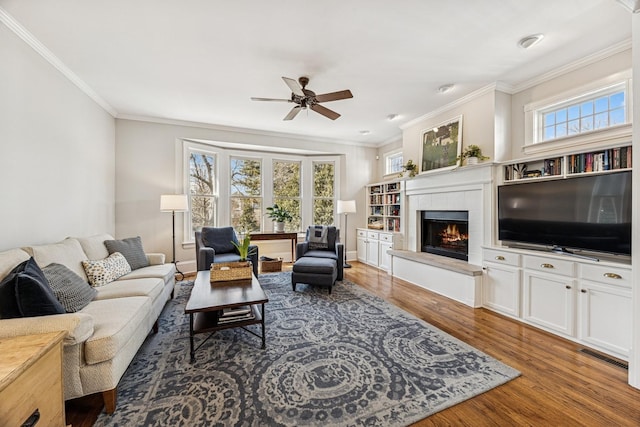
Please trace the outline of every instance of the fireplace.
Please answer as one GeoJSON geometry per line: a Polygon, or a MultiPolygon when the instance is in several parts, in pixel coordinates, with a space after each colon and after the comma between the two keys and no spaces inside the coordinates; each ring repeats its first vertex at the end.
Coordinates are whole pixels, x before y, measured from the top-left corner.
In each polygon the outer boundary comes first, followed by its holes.
{"type": "Polygon", "coordinates": [[[468,261],[468,211],[430,211],[421,211],[422,229],[422,238],[421,251],[468,261]]]}

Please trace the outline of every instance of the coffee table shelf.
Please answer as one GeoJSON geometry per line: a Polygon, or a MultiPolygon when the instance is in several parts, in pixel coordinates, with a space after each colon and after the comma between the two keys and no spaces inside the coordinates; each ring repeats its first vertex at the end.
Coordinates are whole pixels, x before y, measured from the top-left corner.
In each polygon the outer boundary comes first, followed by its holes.
{"type": "Polygon", "coordinates": [[[223,286],[211,285],[210,280],[210,271],[199,271],[184,312],[190,316],[190,350],[191,360],[195,361],[195,351],[199,348],[216,332],[221,330],[239,327],[263,340],[261,348],[266,348],[265,316],[265,305],[268,299],[257,278],[252,274],[251,283],[227,284],[223,286]],[[253,314],[253,318],[235,320],[219,324],[218,318],[224,309],[241,307],[248,306],[253,314]],[[209,333],[211,334],[196,346],[194,340],[195,334],[209,333]],[[257,324],[261,325],[261,335],[245,327],[257,324]]]}

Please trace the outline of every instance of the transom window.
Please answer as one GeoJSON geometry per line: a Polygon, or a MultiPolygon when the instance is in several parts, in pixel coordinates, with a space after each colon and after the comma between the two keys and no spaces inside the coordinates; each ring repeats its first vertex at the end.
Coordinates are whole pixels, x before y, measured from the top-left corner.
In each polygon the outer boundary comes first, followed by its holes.
{"type": "Polygon", "coordinates": [[[609,87],[537,110],[538,133],[535,142],[544,142],[604,129],[627,123],[627,97],[626,84],[622,83],[609,87]]]}

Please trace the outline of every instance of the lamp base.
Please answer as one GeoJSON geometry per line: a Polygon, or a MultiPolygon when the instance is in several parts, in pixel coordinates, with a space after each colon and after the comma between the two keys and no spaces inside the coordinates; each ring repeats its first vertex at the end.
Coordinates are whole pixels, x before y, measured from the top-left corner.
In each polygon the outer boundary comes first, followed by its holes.
{"type": "Polygon", "coordinates": [[[177,260],[176,262],[175,260],[171,262],[174,264],[176,271],[175,275],[179,274],[180,275],[180,279],[178,280],[184,280],[185,276],[185,274],[179,270],[179,269],[177,265],[177,260]]]}
{"type": "Polygon", "coordinates": [[[350,268],[353,267],[349,264],[345,262],[343,265],[343,268],[350,268]]]}

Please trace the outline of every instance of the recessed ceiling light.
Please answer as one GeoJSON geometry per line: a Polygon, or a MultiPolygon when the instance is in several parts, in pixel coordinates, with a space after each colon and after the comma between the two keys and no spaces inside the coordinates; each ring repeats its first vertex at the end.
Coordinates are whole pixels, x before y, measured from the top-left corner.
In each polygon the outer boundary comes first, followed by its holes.
{"type": "Polygon", "coordinates": [[[454,84],[446,84],[439,87],[438,90],[439,93],[442,94],[448,93],[450,91],[454,88],[454,84]]]}
{"type": "Polygon", "coordinates": [[[370,131],[368,130],[361,130],[360,133],[362,135],[369,135],[370,133],[370,131]]]}
{"type": "Polygon", "coordinates": [[[544,35],[542,34],[535,34],[533,35],[527,36],[518,41],[518,45],[522,48],[527,49],[532,47],[539,43],[544,37],[544,35]]]}
{"type": "Polygon", "coordinates": [[[389,114],[387,117],[388,120],[391,121],[392,121],[399,117],[398,114],[389,114]]]}

